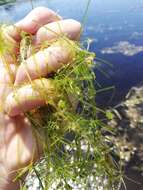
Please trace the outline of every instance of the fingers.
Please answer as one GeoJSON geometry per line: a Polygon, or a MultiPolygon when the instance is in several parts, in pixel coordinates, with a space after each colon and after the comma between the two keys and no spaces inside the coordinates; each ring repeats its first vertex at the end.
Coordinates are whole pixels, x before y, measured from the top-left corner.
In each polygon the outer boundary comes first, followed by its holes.
{"type": "Polygon", "coordinates": [[[68,20],[62,20],[54,22],[53,22],[42,27],[38,30],[36,35],[35,44],[39,44],[47,40],[55,39],[62,35],[66,35],[69,39],[74,40],[78,40],[80,36],[81,26],[81,25],[78,21],[70,19],[66,19],[68,20]]]}
{"type": "Polygon", "coordinates": [[[34,9],[26,16],[26,17],[14,25],[8,26],[6,26],[2,28],[0,28],[1,30],[2,38],[4,39],[0,39],[1,43],[3,42],[2,46],[7,48],[2,54],[3,57],[7,63],[13,63],[17,62],[17,58],[16,58],[19,48],[19,42],[21,38],[21,31],[24,31],[31,34],[35,34],[38,29],[42,26],[51,22],[56,21],[61,19],[62,18],[53,11],[45,7],[38,7],[34,9]]]}
{"type": "Polygon", "coordinates": [[[3,112],[4,108],[3,109],[4,103],[4,102],[7,96],[11,91],[13,87],[13,83],[15,79],[16,69],[17,69],[16,65],[13,64],[7,65],[0,64],[0,73],[1,71],[0,78],[0,112],[3,112]]]}
{"type": "Polygon", "coordinates": [[[51,46],[50,47],[40,51],[29,58],[27,60],[25,63],[20,65],[17,71],[15,82],[15,85],[18,85],[25,82],[42,77],[44,77],[51,73],[56,71],[62,66],[65,64],[66,64],[72,60],[74,56],[74,51],[71,44],[63,40],[60,41],[55,43],[51,46]]]}
{"type": "Polygon", "coordinates": [[[8,114],[10,116],[14,116],[18,115],[22,113],[38,107],[43,105],[49,102],[55,98],[57,93],[55,89],[53,81],[49,79],[47,79],[41,78],[43,79],[38,79],[33,81],[32,84],[25,85],[18,89],[10,93],[7,98],[5,102],[5,110],[8,114]]]}
{"type": "Polygon", "coordinates": [[[1,45],[0,50],[0,58],[1,62],[5,63],[3,64],[8,64],[12,63],[12,64],[16,62],[17,57],[16,57],[18,50],[19,46],[18,48],[18,43],[12,38],[11,38],[7,32],[7,26],[3,25],[1,26],[0,27],[0,41],[1,45]]]}
{"type": "Polygon", "coordinates": [[[7,32],[13,39],[18,40],[20,39],[20,31],[22,30],[28,33],[35,34],[40,27],[51,22],[57,21],[61,19],[61,17],[53,11],[52,10],[45,7],[38,7],[34,9],[26,16],[26,17],[17,23],[13,26],[9,27],[7,32]]]}
{"type": "MultiPolygon", "coordinates": [[[[34,79],[41,77],[45,77],[46,75],[56,71],[64,64],[68,63],[71,59],[73,55],[73,49],[72,51],[70,46],[72,46],[73,45],[66,43],[66,45],[65,46],[65,41],[61,41],[63,42],[61,43],[56,46],[55,45],[43,50],[28,58],[26,62],[22,65],[19,68],[17,72],[16,78],[15,85],[25,82],[29,80],[29,78],[34,79]]],[[[78,22],[74,20],[64,20],[62,21],[54,22],[43,27],[39,29],[36,35],[36,39],[35,44],[41,43],[46,40],[49,40],[54,39],[60,35],[64,33],[68,37],[73,40],[77,40],[79,37],[81,29],[81,24],[78,22]],[[47,28],[48,25],[48,30],[47,28]]]]}

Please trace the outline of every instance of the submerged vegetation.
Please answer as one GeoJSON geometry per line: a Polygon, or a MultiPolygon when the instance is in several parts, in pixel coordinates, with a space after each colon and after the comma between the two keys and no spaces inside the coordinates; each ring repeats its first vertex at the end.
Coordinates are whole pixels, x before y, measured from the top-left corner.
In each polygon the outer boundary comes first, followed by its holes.
{"type": "Polygon", "coordinates": [[[0,6],[3,5],[10,3],[16,2],[16,0],[0,0],[0,6]]]}

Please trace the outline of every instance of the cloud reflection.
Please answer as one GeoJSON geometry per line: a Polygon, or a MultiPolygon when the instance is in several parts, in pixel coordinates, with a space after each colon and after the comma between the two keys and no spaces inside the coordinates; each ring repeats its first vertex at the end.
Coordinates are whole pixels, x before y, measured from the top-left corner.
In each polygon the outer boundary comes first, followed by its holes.
{"type": "Polygon", "coordinates": [[[127,41],[121,41],[115,45],[114,46],[105,48],[101,50],[101,53],[104,54],[115,54],[120,53],[126,56],[133,56],[141,52],[143,52],[143,46],[137,46],[134,44],[132,44],[127,41]]]}
{"type": "Polygon", "coordinates": [[[133,39],[137,40],[143,38],[143,33],[142,32],[138,32],[136,31],[134,32],[133,32],[130,38],[133,39]]]}

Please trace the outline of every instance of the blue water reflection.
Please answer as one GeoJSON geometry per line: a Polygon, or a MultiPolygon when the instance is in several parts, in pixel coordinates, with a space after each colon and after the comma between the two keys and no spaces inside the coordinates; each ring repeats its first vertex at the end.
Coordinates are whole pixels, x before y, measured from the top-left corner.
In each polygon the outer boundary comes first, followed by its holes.
{"type": "MultiPolygon", "coordinates": [[[[120,101],[131,87],[140,83],[143,81],[143,63],[142,59],[143,55],[143,27],[142,23],[143,17],[143,0],[122,0],[118,1],[112,0],[92,0],[90,5],[82,39],[91,38],[93,39],[93,43],[91,46],[91,50],[96,52],[97,57],[104,59],[112,63],[114,69],[110,69],[104,65],[100,66],[103,70],[107,71],[110,78],[108,79],[102,75],[98,70],[97,72],[97,78],[100,83],[103,86],[101,87],[114,85],[116,87],[115,96],[110,104],[115,104],[120,101]]],[[[34,7],[41,6],[45,6],[49,7],[53,9],[59,13],[65,18],[73,18],[82,21],[83,17],[87,4],[87,0],[34,0],[33,3],[34,7]]],[[[29,0],[25,1],[18,0],[16,4],[11,4],[0,7],[0,15],[1,21],[14,22],[20,19],[28,13],[31,9],[31,5],[29,0]]],[[[107,102],[111,94],[106,93],[107,97],[102,95],[99,101],[103,102],[107,102]]]]}

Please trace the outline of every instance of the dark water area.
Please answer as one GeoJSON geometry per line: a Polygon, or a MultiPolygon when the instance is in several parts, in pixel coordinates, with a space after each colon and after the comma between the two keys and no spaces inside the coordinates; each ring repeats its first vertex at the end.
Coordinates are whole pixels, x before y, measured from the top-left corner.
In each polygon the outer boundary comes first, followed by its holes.
{"type": "MultiPolygon", "coordinates": [[[[98,94],[97,100],[100,105],[109,106],[115,105],[121,101],[124,100],[125,96],[131,87],[141,84],[143,81],[143,0],[91,0],[91,1],[87,15],[86,21],[84,24],[84,31],[81,38],[83,40],[92,39],[93,43],[91,45],[90,50],[96,52],[96,56],[111,63],[113,67],[111,67],[106,64],[100,64],[100,69],[104,71],[108,76],[107,78],[101,71],[96,69],[97,80],[100,84],[102,88],[114,86],[114,89],[98,94]]],[[[50,8],[58,12],[64,18],[71,18],[76,19],[83,23],[84,14],[87,6],[87,0],[71,0],[73,1],[65,0],[33,0],[33,7],[41,6],[45,6],[50,8]]],[[[3,6],[0,6],[0,21],[2,22],[13,23],[24,17],[31,9],[31,5],[30,0],[17,0],[16,3],[7,4],[3,6]]],[[[140,185],[130,180],[125,179],[127,186],[128,190],[143,190],[143,178],[140,173],[134,172],[129,169],[127,169],[126,173],[130,178],[140,182],[140,185]]]]}

